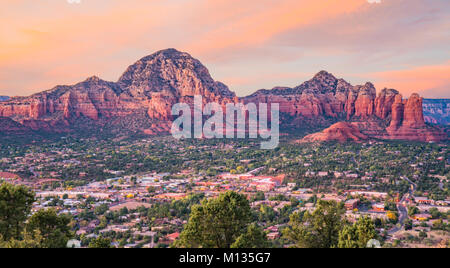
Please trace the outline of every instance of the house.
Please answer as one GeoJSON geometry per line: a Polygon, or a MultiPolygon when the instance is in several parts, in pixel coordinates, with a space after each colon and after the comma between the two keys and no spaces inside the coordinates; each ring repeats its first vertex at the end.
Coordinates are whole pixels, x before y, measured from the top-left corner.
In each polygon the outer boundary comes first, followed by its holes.
{"type": "Polygon", "coordinates": [[[176,232],[176,233],[166,235],[164,239],[166,241],[172,243],[174,242],[179,238],[180,234],[181,233],[176,232]]]}
{"type": "Polygon", "coordinates": [[[380,212],[384,212],[385,210],[385,205],[383,204],[373,204],[372,207],[373,211],[380,212]]]}
{"type": "Polygon", "coordinates": [[[415,202],[419,204],[425,204],[429,205],[433,204],[433,200],[431,200],[426,197],[415,197],[415,202]]]}
{"type": "Polygon", "coordinates": [[[433,217],[429,214],[417,214],[413,216],[413,220],[414,219],[418,221],[427,221],[433,217]]]}
{"type": "Polygon", "coordinates": [[[367,198],[374,198],[385,199],[388,197],[388,193],[378,192],[360,191],[354,191],[350,192],[350,195],[355,196],[363,196],[367,198]]]}
{"type": "Polygon", "coordinates": [[[280,238],[281,236],[278,232],[275,232],[267,234],[267,238],[270,240],[275,240],[280,238]]]}
{"type": "Polygon", "coordinates": [[[17,175],[12,173],[4,172],[0,172],[0,180],[21,180],[21,178],[17,175]]]}
{"type": "Polygon", "coordinates": [[[359,203],[359,200],[357,199],[353,199],[349,200],[345,202],[345,206],[347,210],[352,210],[356,209],[359,203]]]}

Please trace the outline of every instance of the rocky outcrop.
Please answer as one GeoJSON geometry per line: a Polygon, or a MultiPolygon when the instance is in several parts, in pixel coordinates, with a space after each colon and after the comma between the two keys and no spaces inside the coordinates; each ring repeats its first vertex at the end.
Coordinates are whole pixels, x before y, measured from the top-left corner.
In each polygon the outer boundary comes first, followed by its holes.
{"type": "Polygon", "coordinates": [[[322,133],[340,141],[336,135],[342,134],[344,139],[362,139],[364,135],[373,138],[419,140],[424,141],[448,139],[439,130],[426,125],[422,110],[422,98],[415,94],[405,101],[397,90],[383,89],[377,96],[375,86],[370,83],[354,86],[342,79],[337,78],[325,71],[321,71],[310,80],[294,88],[278,87],[271,90],[260,90],[250,96],[240,99],[223,84],[214,80],[205,66],[188,54],[172,49],[167,49],[143,58],[128,68],[117,82],[108,82],[94,76],[80,83],[70,86],[61,86],[27,97],[17,97],[0,102],[0,117],[7,117],[29,129],[53,132],[65,132],[85,121],[91,124],[106,125],[134,126],[145,134],[156,134],[169,131],[172,119],[171,108],[176,103],[193,103],[193,96],[202,94],[204,102],[216,102],[223,106],[229,103],[279,103],[282,116],[286,115],[288,119],[280,123],[288,127],[303,128],[302,122],[315,122],[321,126],[329,126],[333,123],[341,121],[352,122],[352,125],[338,125],[322,133]],[[120,122],[121,118],[128,122],[120,122]]]}
{"type": "MultiPolygon", "coordinates": [[[[336,121],[351,121],[363,134],[373,138],[388,139],[398,139],[424,141],[439,141],[449,139],[440,129],[426,126],[422,109],[422,99],[417,94],[413,94],[408,100],[404,100],[397,90],[391,89],[383,89],[377,96],[375,86],[370,83],[354,86],[342,79],[338,79],[328,72],[321,71],[312,79],[295,88],[278,87],[271,90],[261,90],[245,98],[243,102],[250,103],[266,102],[271,103],[280,103],[280,111],[294,117],[325,118],[331,118],[336,121]]],[[[311,138],[319,137],[323,140],[329,133],[322,133],[311,138]]],[[[331,140],[337,140],[333,136],[331,140]]],[[[335,131],[336,127],[330,130],[335,131]]],[[[299,125],[294,127],[303,127],[299,125]]]]}
{"type": "Polygon", "coordinates": [[[223,104],[236,101],[235,94],[228,89],[224,84],[213,80],[208,71],[199,61],[193,58],[188,54],[172,49],[168,49],[156,53],[142,59],[131,65],[121,77],[117,83],[104,81],[97,77],[92,77],[82,82],[72,86],[59,86],[47,91],[27,97],[14,98],[0,104],[0,116],[13,118],[14,120],[28,124],[34,129],[39,128],[53,132],[57,132],[60,130],[51,128],[61,123],[76,120],[81,117],[89,118],[94,121],[104,120],[110,118],[128,116],[143,110],[147,112],[150,121],[153,121],[154,130],[144,130],[148,133],[156,133],[160,130],[167,130],[167,121],[172,120],[171,111],[172,105],[179,102],[192,103],[194,95],[202,95],[205,102],[217,102],[223,104]]]}
{"type": "Polygon", "coordinates": [[[300,141],[301,143],[314,142],[336,141],[341,142],[353,141],[354,142],[359,142],[368,140],[369,138],[368,136],[361,133],[358,127],[350,123],[342,122],[338,122],[340,123],[335,124],[330,127],[319,133],[312,134],[305,137],[300,141]]]}

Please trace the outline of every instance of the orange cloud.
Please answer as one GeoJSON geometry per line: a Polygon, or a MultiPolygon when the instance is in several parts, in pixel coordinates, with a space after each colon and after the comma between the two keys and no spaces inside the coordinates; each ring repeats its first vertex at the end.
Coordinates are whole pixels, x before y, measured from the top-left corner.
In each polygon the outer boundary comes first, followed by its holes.
{"type": "MultiPolygon", "coordinates": [[[[72,84],[94,74],[108,80],[116,80],[130,63],[142,57],[161,49],[172,47],[188,52],[206,64],[215,78],[228,83],[240,96],[262,87],[269,87],[273,85],[298,85],[305,77],[301,74],[317,72],[322,69],[339,72],[345,78],[349,73],[382,71],[387,65],[394,69],[404,65],[398,54],[409,53],[412,63],[419,54],[419,65],[427,51],[433,50],[434,61],[428,58],[426,62],[435,62],[449,56],[439,51],[446,51],[450,21],[448,15],[449,7],[440,0],[405,0],[385,1],[377,5],[371,5],[365,0],[191,0],[187,1],[173,0],[113,0],[83,0],[81,4],[71,5],[64,0],[39,1],[25,0],[12,0],[0,10],[0,63],[0,95],[26,95],[50,88],[57,84],[72,84]]],[[[396,80],[385,73],[390,82],[396,80]]],[[[428,89],[432,82],[422,86],[428,89]]]]}
{"type": "Polygon", "coordinates": [[[374,73],[367,75],[376,78],[376,86],[380,88],[388,87],[389,88],[394,88],[400,91],[405,97],[409,97],[413,93],[418,93],[425,97],[434,98],[448,98],[450,90],[450,61],[440,65],[434,65],[417,67],[410,69],[374,73]]]}
{"type": "MultiPolygon", "coordinates": [[[[311,1],[305,0],[289,0],[285,1],[263,1],[257,5],[264,5],[265,9],[261,10],[255,7],[255,12],[248,14],[222,25],[215,29],[206,33],[197,40],[192,41],[188,46],[189,51],[209,55],[214,57],[218,52],[238,47],[243,48],[260,45],[280,33],[296,28],[303,27],[324,21],[343,14],[355,12],[365,6],[367,2],[359,0],[341,0],[339,1],[333,0],[311,1]]],[[[234,8],[233,4],[223,8],[218,12],[232,13],[234,8]]],[[[216,13],[212,11],[209,16],[204,17],[205,21],[213,21],[216,13]]],[[[242,5],[256,6],[250,0],[242,5]]]]}

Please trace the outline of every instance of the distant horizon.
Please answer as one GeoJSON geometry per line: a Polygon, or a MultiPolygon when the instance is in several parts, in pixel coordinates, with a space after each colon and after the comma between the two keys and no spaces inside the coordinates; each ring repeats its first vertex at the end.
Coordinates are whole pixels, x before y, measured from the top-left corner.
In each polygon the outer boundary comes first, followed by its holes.
{"type": "Polygon", "coordinates": [[[209,70],[213,78],[224,83],[239,96],[246,96],[262,88],[269,89],[278,86],[294,87],[309,79],[318,71],[325,70],[355,85],[371,81],[378,90],[386,87],[397,89],[405,98],[415,92],[426,98],[445,99],[450,97],[450,15],[450,7],[447,0],[324,0],[319,2],[310,0],[261,0],[255,1],[222,0],[206,1],[198,0],[184,1],[170,0],[144,1],[140,0],[120,1],[103,0],[87,1],[48,0],[44,1],[17,0],[5,6],[0,12],[0,22],[8,27],[0,28],[0,95],[13,96],[27,96],[50,89],[57,85],[72,85],[94,75],[108,81],[116,81],[125,68],[141,57],[172,46],[181,51],[185,51],[201,61],[209,70]]]}

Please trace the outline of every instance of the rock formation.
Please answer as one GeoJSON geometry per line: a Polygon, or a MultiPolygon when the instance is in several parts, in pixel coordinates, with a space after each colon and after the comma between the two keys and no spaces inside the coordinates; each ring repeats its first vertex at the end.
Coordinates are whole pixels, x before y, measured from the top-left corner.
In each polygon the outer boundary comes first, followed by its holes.
{"type": "Polygon", "coordinates": [[[369,137],[361,133],[358,127],[350,123],[343,122],[339,122],[319,133],[312,134],[307,136],[303,138],[300,142],[315,142],[334,141],[345,142],[350,141],[359,142],[364,141],[369,139],[369,137]]]}
{"type": "MultiPolygon", "coordinates": [[[[244,99],[245,103],[255,102],[280,103],[280,111],[292,116],[331,118],[337,121],[351,121],[363,134],[373,138],[427,141],[439,141],[449,139],[440,129],[430,127],[425,124],[422,108],[422,99],[417,94],[413,94],[408,100],[404,100],[397,90],[391,89],[383,89],[377,96],[375,86],[369,82],[364,85],[354,86],[342,79],[338,79],[325,71],[321,71],[312,79],[295,88],[282,88],[278,87],[271,90],[260,90],[244,99]],[[384,125],[390,126],[387,129],[384,125]]],[[[326,132],[309,139],[324,139],[324,137],[337,135],[336,133],[348,132],[334,126],[326,132]],[[329,131],[335,131],[331,135],[329,131]]],[[[344,136],[342,140],[348,138],[344,136]]],[[[332,140],[337,140],[333,137],[332,140]]]]}
{"type": "MultiPolygon", "coordinates": [[[[321,71],[310,80],[294,88],[278,87],[271,90],[260,90],[250,96],[239,99],[222,83],[213,80],[206,67],[188,54],[172,49],[167,49],[143,58],[129,67],[117,82],[107,82],[95,76],[73,86],[61,86],[27,97],[16,97],[0,102],[0,117],[6,117],[15,121],[27,129],[55,132],[65,132],[73,130],[76,124],[85,120],[96,125],[119,125],[123,128],[135,128],[140,132],[153,135],[169,131],[172,119],[171,108],[176,103],[192,103],[194,95],[202,95],[204,102],[217,102],[223,106],[229,103],[279,103],[281,113],[292,118],[280,124],[302,129],[301,119],[307,119],[311,122],[329,122],[326,126],[339,121],[353,122],[351,125],[339,124],[325,131],[321,137],[328,135],[334,139],[340,140],[344,139],[361,140],[366,136],[373,138],[417,140],[422,141],[437,141],[449,138],[438,129],[426,125],[422,110],[422,98],[415,94],[405,101],[397,90],[383,89],[377,96],[375,86],[370,83],[354,86],[342,79],[337,78],[325,71],[321,71]],[[342,133],[342,138],[336,137],[342,133]]],[[[90,125],[83,125],[84,129],[90,125]]]]}
{"type": "Polygon", "coordinates": [[[154,130],[142,130],[146,133],[157,133],[162,129],[167,131],[167,121],[172,120],[171,111],[172,105],[179,102],[192,103],[194,95],[202,95],[205,102],[218,102],[223,104],[235,101],[235,94],[228,89],[224,84],[213,80],[208,71],[200,62],[189,55],[173,49],[167,49],[144,58],[129,67],[117,83],[104,81],[97,77],[91,77],[85,81],[72,86],[58,86],[50,90],[27,97],[19,97],[0,103],[0,116],[9,117],[21,123],[30,125],[34,128],[41,126],[46,130],[53,132],[60,132],[56,129],[51,130],[52,126],[74,121],[81,117],[89,118],[94,121],[105,120],[115,117],[129,116],[146,110],[149,120],[153,122],[154,130]]]}

